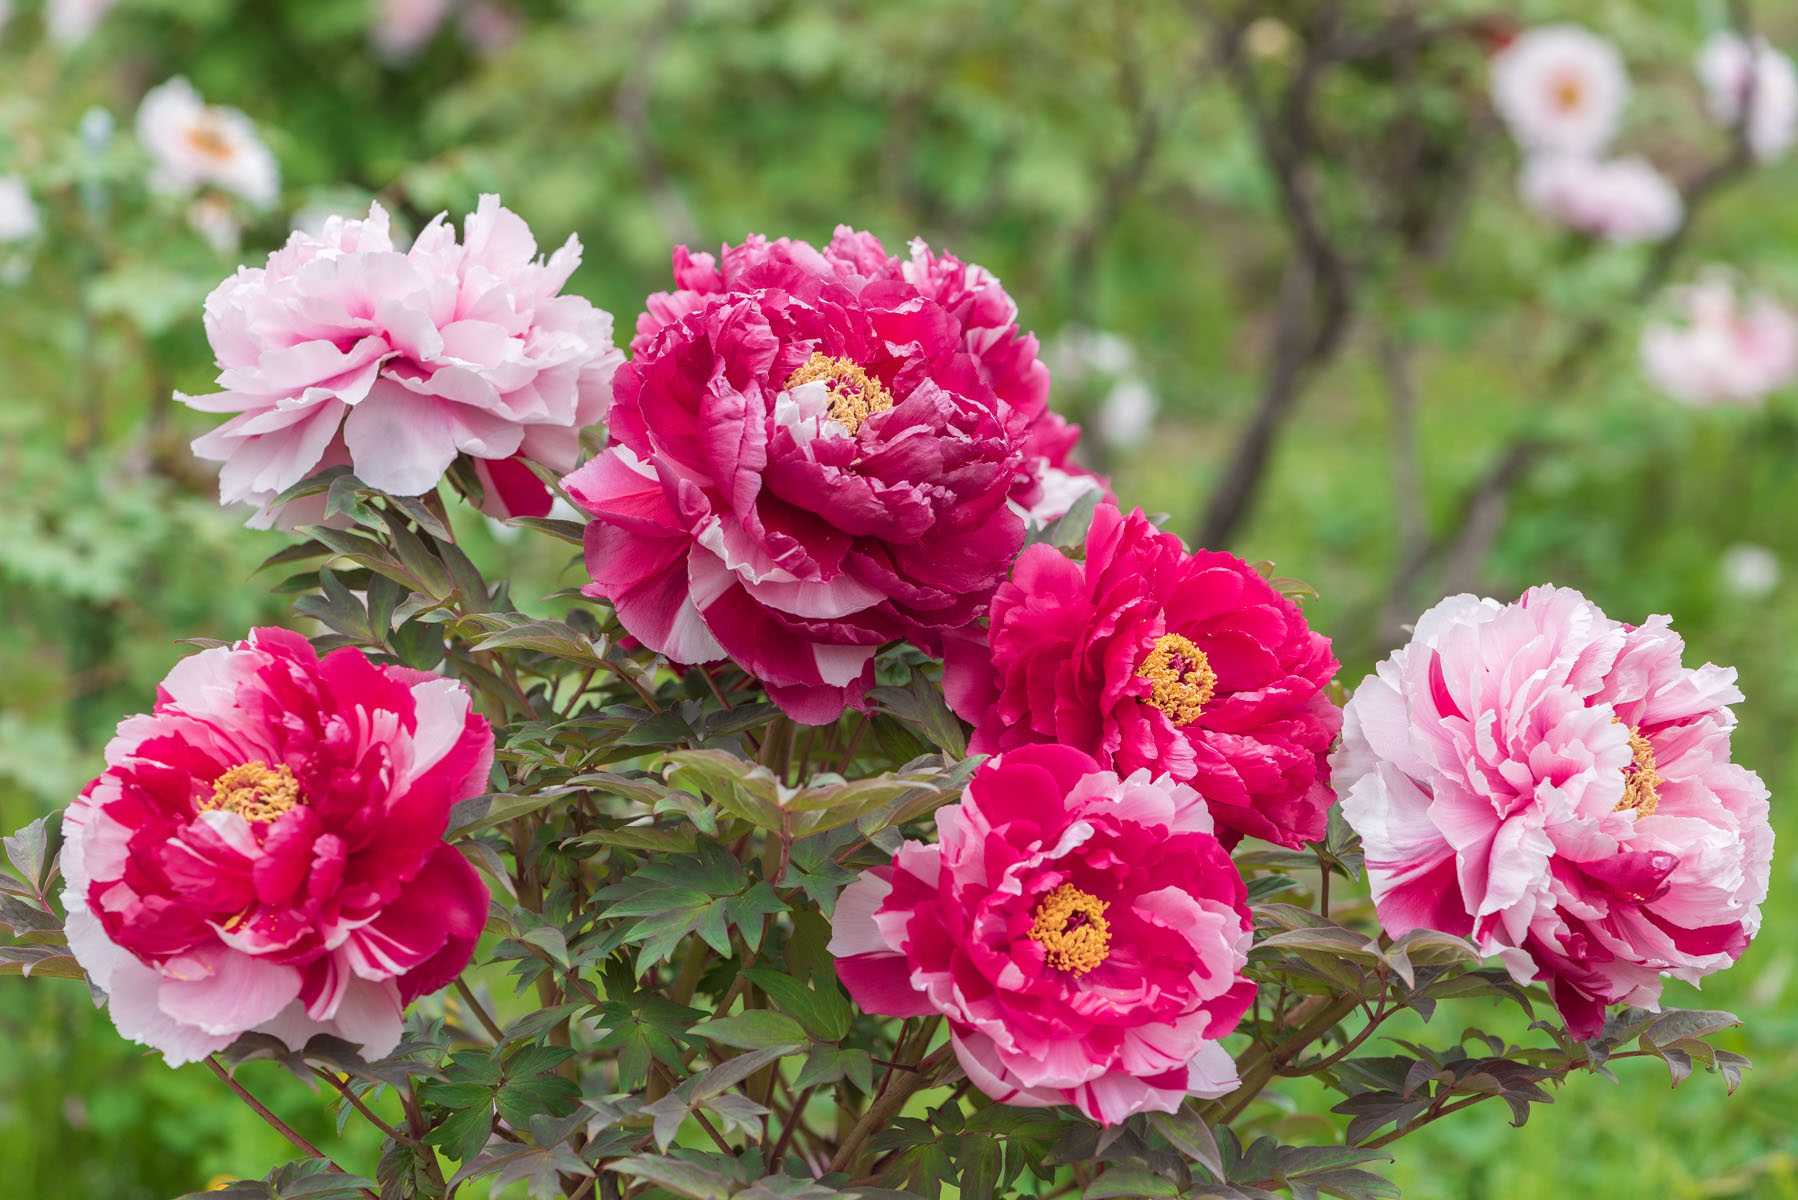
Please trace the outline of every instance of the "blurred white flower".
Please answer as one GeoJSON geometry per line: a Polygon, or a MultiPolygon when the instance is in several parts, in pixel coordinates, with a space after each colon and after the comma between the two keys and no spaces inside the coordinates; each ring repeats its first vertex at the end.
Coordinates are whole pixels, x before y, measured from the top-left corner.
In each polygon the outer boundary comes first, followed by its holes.
{"type": "Polygon", "coordinates": [[[1521,34],[1493,59],[1491,66],[1492,102],[1514,138],[1525,150],[1594,155],[1604,149],[1615,135],[1631,86],[1621,57],[1612,43],[1572,23],[1533,28],[1521,34]]]}
{"type": "Polygon", "coordinates": [[[375,0],[375,20],[370,35],[375,50],[386,61],[396,64],[414,57],[432,40],[450,12],[451,0],[375,0]]]}
{"type": "Polygon", "coordinates": [[[44,15],[46,30],[53,41],[65,47],[76,45],[90,35],[115,4],[115,0],[48,0],[44,15]]]}
{"type": "Polygon", "coordinates": [[[189,206],[187,216],[189,225],[221,255],[234,255],[241,245],[242,226],[229,201],[215,193],[209,193],[195,198],[189,206]]]}
{"type": "Polygon", "coordinates": [[[184,77],[176,77],[149,91],[142,100],[136,118],[136,133],[155,163],[151,184],[160,190],[185,193],[211,184],[266,209],[279,199],[280,173],[274,156],[258,136],[250,119],[234,108],[207,105],[184,77]]]}
{"type": "Polygon", "coordinates": [[[1121,376],[1135,366],[1136,354],[1133,345],[1126,339],[1114,333],[1072,325],[1063,328],[1044,345],[1042,356],[1055,376],[1069,382],[1076,382],[1093,374],[1109,377],[1121,376]]]}
{"type": "Polygon", "coordinates": [[[17,242],[32,238],[39,232],[40,226],[38,211],[23,180],[16,175],[0,176],[0,243],[17,242]]]}
{"type": "Polygon", "coordinates": [[[1757,36],[1752,55],[1743,37],[1727,31],[1714,34],[1699,52],[1696,69],[1705,89],[1711,115],[1722,127],[1734,129],[1742,120],[1745,100],[1752,104],[1746,126],[1750,148],[1759,160],[1766,162],[1783,157],[1798,137],[1798,74],[1790,58],[1757,36]]]}
{"type": "Polygon", "coordinates": [[[1721,557],[1719,567],[1723,584],[1728,591],[1742,599],[1761,599],[1767,597],[1777,588],[1781,574],[1780,561],[1773,551],[1763,546],[1743,543],[1728,546],[1721,557]]]}
{"type": "Polygon", "coordinates": [[[1677,189],[1647,161],[1638,157],[1595,160],[1568,154],[1532,155],[1519,174],[1518,187],[1524,204],[1537,214],[1581,232],[1620,244],[1663,239],[1677,228],[1683,216],[1683,202],[1677,189]]]}
{"type": "Polygon", "coordinates": [[[1655,387],[1675,399],[1696,406],[1754,402],[1798,379],[1798,318],[1767,294],[1754,294],[1743,301],[1728,278],[1715,274],[1694,284],[1673,290],[1672,297],[1680,322],[1656,322],[1643,329],[1640,351],[1644,373],[1655,387]]]}
{"type": "Polygon", "coordinates": [[[1121,449],[1130,449],[1142,444],[1152,431],[1158,407],[1156,398],[1145,382],[1138,378],[1130,377],[1118,381],[1112,388],[1099,408],[1094,421],[1097,435],[1108,445],[1121,449]]]}

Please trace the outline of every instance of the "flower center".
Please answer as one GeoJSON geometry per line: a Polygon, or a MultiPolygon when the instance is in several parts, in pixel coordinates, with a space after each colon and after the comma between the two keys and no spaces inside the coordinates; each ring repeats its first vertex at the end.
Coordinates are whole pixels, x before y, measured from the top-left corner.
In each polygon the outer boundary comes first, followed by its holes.
{"type": "Polygon", "coordinates": [[[1103,916],[1108,904],[1070,884],[1063,884],[1043,898],[1034,912],[1034,924],[1028,936],[1043,946],[1048,965],[1078,975],[1086,973],[1105,961],[1109,953],[1109,925],[1103,916]]]}
{"type": "Polygon", "coordinates": [[[825,381],[830,400],[827,416],[853,436],[864,420],[876,413],[894,408],[892,396],[882,384],[850,360],[814,352],[809,359],[786,380],[784,388],[789,390],[803,384],[816,381],[825,381]]]}
{"type": "Polygon", "coordinates": [[[1614,810],[1634,809],[1638,818],[1651,816],[1656,812],[1660,800],[1659,787],[1663,780],[1657,769],[1652,745],[1639,728],[1631,727],[1629,741],[1635,760],[1623,769],[1625,784],[1624,794],[1614,810]]]}
{"type": "Polygon", "coordinates": [[[1166,634],[1158,638],[1135,674],[1152,684],[1151,704],[1164,712],[1176,727],[1187,725],[1196,719],[1214,694],[1217,678],[1204,652],[1186,638],[1177,634],[1166,634]]]}
{"type": "Polygon", "coordinates": [[[226,162],[234,157],[233,147],[223,134],[218,122],[208,113],[203,115],[186,131],[186,138],[191,148],[202,156],[218,162],[226,162]]]}
{"type": "Polygon", "coordinates": [[[302,802],[298,782],[289,767],[284,764],[274,769],[258,759],[233,766],[216,779],[212,798],[201,802],[200,811],[221,810],[235,813],[252,823],[269,823],[302,802]]]}
{"type": "Polygon", "coordinates": [[[1583,85],[1577,75],[1567,74],[1556,80],[1551,90],[1552,103],[1561,113],[1572,113],[1583,105],[1583,85]]]}

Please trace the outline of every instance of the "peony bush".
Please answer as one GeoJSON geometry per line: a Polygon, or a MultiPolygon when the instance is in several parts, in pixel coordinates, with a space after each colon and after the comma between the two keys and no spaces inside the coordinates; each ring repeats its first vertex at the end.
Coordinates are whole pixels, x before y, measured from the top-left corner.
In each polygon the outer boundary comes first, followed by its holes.
{"type": "MultiPolygon", "coordinates": [[[[579,241],[543,257],[526,222],[486,194],[458,232],[443,213],[402,246],[382,209],[331,219],[220,283],[203,308],[220,391],[179,400],[220,420],[192,449],[219,466],[219,500],[297,537],[270,550],[294,624],[195,648],[108,744],[95,779],[59,814],[7,838],[3,962],[23,974],[84,980],[121,1035],[177,1066],[198,1061],[295,1147],[291,1164],[214,1190],[231,1197],[444,1197],[509,1187],[533,1197],[1099,1196],[1391,1196],[1385,1146],[1459,1110],[1497,1098],[1520,1125],[1568,1078],[1630,1055],[1662,1059],[1676,1086],[1701,1065],[1734,1089],[1747,1060],[1709,1041],[1733,1016],[1662,1007],[1663,980],[1697,981],[1736,962],[1759,930],[1774,852],[1768,789],[1730,754],[1739,693],[1731,668],[1690,664],[1667,615],[1615,620],[1575,590],[1541,585],[1510,601],[1455,594],[1426,609],[1375,673],[1353,684],[1303,606],[1308,587],[1227,552],[1186,543],[1083,464],[1034,334],[992,273],[916,240],[901,254],[846,224],[821,248],[790,236],[672,253],[673,288],[646,297],[625,359],[608,313],[568,290],[579,241]],[[235,1073],[259,1059],[323,1085],[340,1123],[366,1122],[383,1144],[372,1176],[299,1134],[235,1073]],[[574,585],[539,597],[483,573],[457,533],[484,516],[515,535],[562,543],[574,585]],[[1474,1024],[1493,1005],[1530,1018],[1516,1043],[1474,1024]],[[1326,1097],[1322,1128],[1271,1116],[1326,1097]]],[[[1491,100],[1522,150],[1518,190],[1536,212],[1595,240],[1669,242],[1690,217],[1682,192],[1641,157],[1606,158],[1631,88],[1618,53],[1584,29],[1529,31],[1494,56],[1491,100]]],[[[1685,323],[1648,328],[1643,367],[1664,391],[1695,406],[1756,401],[1794,374],[1791,316],[1719,275],[1674,294],[1685,323]]],[[[147,100],[142,120],[163,188],[219,187],[257,205],[277,183],[247,121],[173,80],[147,100]]],[[[1789,146],[1788,60],[1739,40],[1704,51],[1712,111],[1762,160],[1789,146]]]]}

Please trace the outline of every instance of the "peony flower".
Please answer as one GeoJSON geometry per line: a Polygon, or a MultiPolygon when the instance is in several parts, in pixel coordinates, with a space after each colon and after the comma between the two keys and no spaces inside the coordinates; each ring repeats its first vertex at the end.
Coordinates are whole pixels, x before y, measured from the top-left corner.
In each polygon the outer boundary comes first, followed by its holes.
{"type": "Polygon", "coordinates": [[[1292,847],[1323,837],[1330,802],[1326,758],[1341,718],[1323,691],[1338,669],[1327,638],[1308,629],[1300,608],[1234,555],[1204,550],[1188,554],[1176,536],[1157,530],[1138,509],[1125,517],[1113,505],[1096,509],[1082,564],[1041,543],[1025,550],[991,602],[989,630],[951,638],[945,648],[944,692],[952,709],[975,725],[970,751],[995,754],[1033,743],[1058,743],[1089,753],[1105,768],[1127,774],[1147,767],[1194,786],[1205,797],[1226,847],[1249,835],[1292,847]]]}
{"type": "Polygon", "coordinates": [[[160,1050],[171,1066],[199,1060],[251,1030],[272,1034],[298,1050],[315,1033],[333,1034],[380,1058],[398,1043],[404,1006],[452,981],[469,962],[488,910],[488,889],[462,855],[442,841],[451,805],[485,791],[494,738],[460,684],[425,672],[375,665],[353,648],[319,657],[300,635],[260,628],[235,646],[207,649],[178,664],[160,686],[152,713],[126,718],[106,750],[107,770],[67,809],[62,863],[69,948],[94,982],[109,994],[111,1015],[122,1036],[160,1050]]]}
{"type": "Polygon", "coordinates": [[[414,57],[430,43],[450,13],[451,0],[375,0],[375,22],[370,31],[370,40],[380,57],[390,64],[399,64],[414,57]]]}
{"type": "Polygon", "coordinates": [[[585,533],[591,595],[609,599],[632,636],[679,664],[734,658],[796,721],[831,722],[872,685],[875,650],[902,637],[934,652],[943,631],[962,628],[979,615],[1023,539],[1023,522],[1006,506],[1023,473],[1020,441],[1029,427],[996,389],[1022,386],[1003,357],[989,371],[968,348],[965,320],[902,276],[872,237],[842,228],[824,254],[801,241],[755,239],[724,251],[723,263],[676,248],[676,292],[651,296],[633,345],[635,358],[617,373],[608,451],[563,481],[573,500],[593,517],[585,533]]]}
{"type": "Polygon", "coordinates": [[[1708,38],[1697,59],[1697,70],[1704,87],[1711,116],[1719,125],[1733,130],[1741,123],[1745,105],[1751,107],[1747,127],[1748,144],[1758,160],[1769,163],[1784,156],[1798,137],[1798,73],[1789,57],[1757,36],[1752,54],[1743,38],[1726,30],[1708,38]]]}
{"type": "Polygon", "coordinates": [[[206,105],[185,78],[176,77],[150,90],[142,99],[136,117],[136,135],[155,163],[151,183],[158,190],[186,194],[209,184],[237,195],[259,207],[272,207],[280,196],[280,172],[273,155],[257,135],[250,119],[236,109],[206,105]]]}
{"type": "Polygon", "coordinates": [[[24,241],[35,237],[41,227],[37,208],[23,180],[15,175],[0,175],[0,243],[24,241]]]}
{"type": "Polygon", "coordinates": [[[1241,974],[1253,936],[1244,883],[1213,831],[1206,806],[1191,788],[1141,769],[1122,779],[1081,752],[1059,745],[1017,749],[980,766],[960,802],[937,811],[938,846],[905,841],[888,866],[874,868],[846,887],[836,903],[830,947],[840,978],[861,1009],[886,1016],[945,1015],[954,1053],[974,1084],[998,1102],[1035,1107],[1070,1103],[1104,1125],[1118,1124],[1139,1111],[1175,1112],[1188,1095],[1215,1099],[1239,1085],[1234,1063],[1218,1041],[1234,1030],[1256,990],[1241,974]]]}
{"type": "Polygon", "coordinates": [[[1752,403],[1790,384],[1798,374],[1798,318],[1767,294],[1756,294],[1744,303],[1727,277],[1713,276],[1674,291],[1674,301],[1685,323],[1655,322],[1644,328],[1640,348],[1644,373],[1659,390],[1687,404],[1705,406],[1723,403],[1752,403]]]}
{"type": "Polygon", "coordinates": [[[115,4],[117,0],[47,0],[44,12],[46,30],[51,40],[65,47],[70,47],[86,39],[98,26],[115,4]]]}
{"type": "Polygon", "coordinates": [[[1637,157],[1598,161],[1567,155],[1541,155],[1527,161],[1519,177],[1519,192],[1526,205],[1539,215],[1586,234],[1621,244],[1659,240],[1673,233],[1684,216],[1681,194],[1649,163],[1637,157]]]}
{"type": "Polygon", "coordinates": [[[1363,838],[1368,876],[1382,926],[1394,938],[1420,927],[1471,937],[1484,953],[1498,955],[1518,982],[1544,979],[1573,1036],[1588,1040],[1600,1031],[1608,1004],[1657,1007],[1664,973],[1692,982],[1737,960],[1759,926],[1772,846],[1767,790],[1754,773],[1729,762],[1735,672],[1714,666],[1682,667],[1683,643],[1660,615],[1637,627],[1613,621],[1575,590],[1539,586],[1508,606],[1466,595],[1447,598],[1419,619],[1413,639],[1363,682],[1346,708],[1343,744],[1332,761],[1345,817],[1363,838]]]}
{"type": "Polygon", "coordinates": [[[492,515],[542,515],[550,495],[518,457],[564,472],[578,463],[580,430],[602,419],[609,405],[611,375],[623,357],[613,345],[611,317],[580,297],[560,292],[581,257],[574,236],[545,263],[525,222],[489,194],[467,220],[462,244],[440,214],[403,255],[394,250],[386,212],[376,203],[365,221],[329,217],[319,238],[296,232],[262,269],[241,269],[206,301],[206,328],[219,365],[221,393],[179,399],[201,411],[239,414],[193,443],[196,454],[221,463],[221,500],[259,505],[251,524],[296,523],[296,513],[276,513],[272,503],[280,493],[327,466],[348,463],[364,483],[394,495],[418,495],[434,487],[459,453],[474,459],[489,489],[484,508],[492,515]]]}
{"type": "Polygon", "coordinates": [[[1574,24],[1554,24],[1525,31],[1494,57],[1491,67],[1491,92],[1494,105],[1518,144],[1528,151],[1588,155],[1600,153],[1615,135],[1631,87],[1622,59],[1612,43],[1574,24]]]}

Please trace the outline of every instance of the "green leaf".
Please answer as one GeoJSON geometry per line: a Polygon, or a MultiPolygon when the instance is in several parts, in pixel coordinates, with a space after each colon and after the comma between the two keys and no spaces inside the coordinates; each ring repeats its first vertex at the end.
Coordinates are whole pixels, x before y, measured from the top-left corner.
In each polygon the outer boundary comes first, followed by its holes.
{"type": "Polygon", "coordinates": [[[821,990],[815,991],[790,975],[765,968],[748,971],[750,981],[767,993],[781,1011],[797,1020],[812,1037],[822,1041],[837,1042],[847,1035],[854,1014],[848,1001],[833,984],[824,984],[821,990]]]}
{"type": "Polygon", "coordinates": [[[1096,1178],[1082,1194],[1086,1200],[1107,1200],[1111,1198],[1161,1197],[1179,1197],[1180,1190],[1173,1182],[1144,1168],[1131,1165],[1117,1165],[1109,1168],[1096,1178]]]}
{"type": "Polygon", "coordinates": [[[799,1047],[809,1040],[800,1025],[791,1018],[769,1010],[750,1010],[733,1016],[712,1019],[693,1026],[691,1031],[694,1035],[744,1049],[760,1049],[781,1046],[799,1047]]]}
{"type": "Polygon", "coordinates": [[[731,1194],[732,1181],[723,1174],[680,1159],[659,1156],[640,1155],[617,1160],[606,1165],[606,1169],[635,1178],[643,1179],[689,1200],[725,1200],[731,1194]]]}

